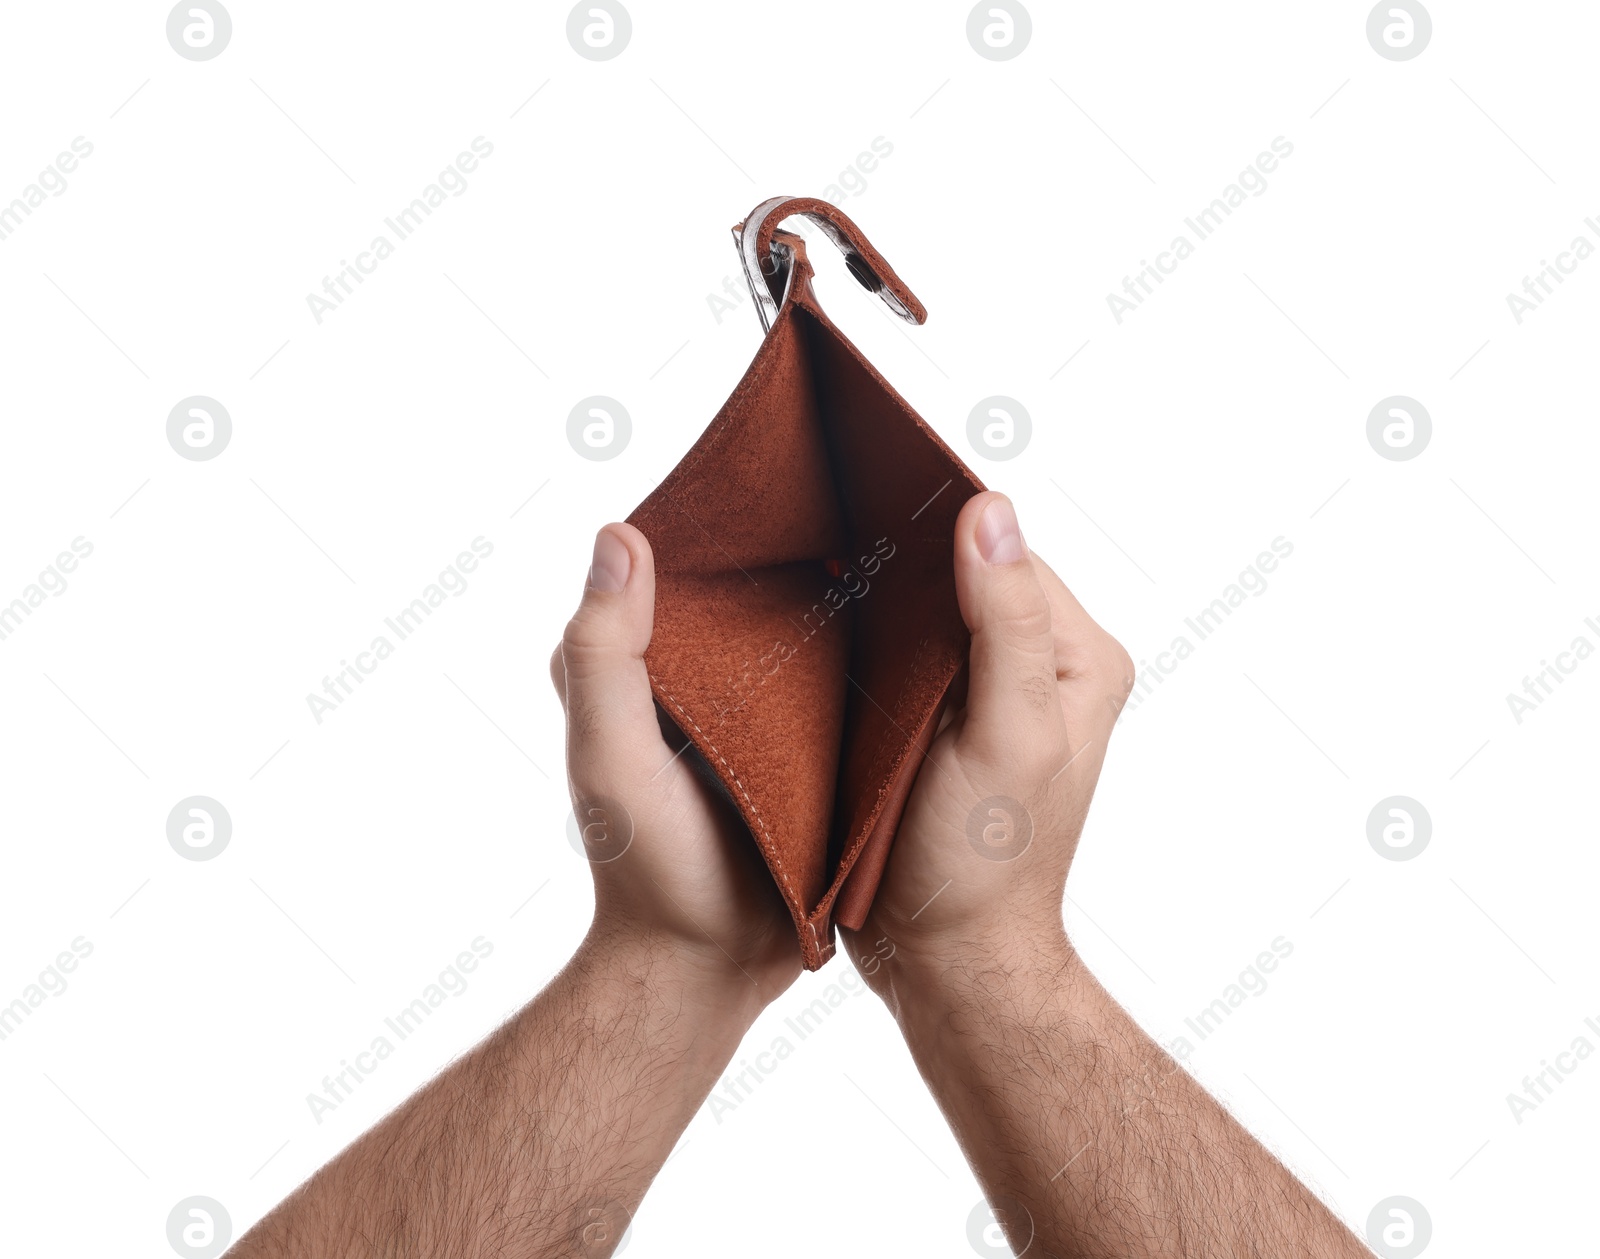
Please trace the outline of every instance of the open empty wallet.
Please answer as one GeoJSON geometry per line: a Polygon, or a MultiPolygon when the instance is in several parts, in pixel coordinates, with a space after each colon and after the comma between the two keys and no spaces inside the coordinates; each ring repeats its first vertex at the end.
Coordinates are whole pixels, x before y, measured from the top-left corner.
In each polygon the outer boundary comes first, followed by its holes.
{"type": "Polygon", "coordinates": [[[818,969],[834,952],[834,922],[858,930],[871,907],[905,803],[927,753],[952,690],[963,676],[970,640],[958,609],[953,576],[953,529],[961,505],[984,486],[822,311],[813,292],[804,239],[778,225],[802,215],[843,251],[849,271],[903,320],[922,325],[927,311],[848,217],[822,199],[777,197],[761,203],[733,233],[766,336],[743,378],[691,450],[629,518],[653,546],[657,578],[654,635],[645,657],[658,709],[693,746],[746,823],[794,920],[806,969],[818,969]]]}

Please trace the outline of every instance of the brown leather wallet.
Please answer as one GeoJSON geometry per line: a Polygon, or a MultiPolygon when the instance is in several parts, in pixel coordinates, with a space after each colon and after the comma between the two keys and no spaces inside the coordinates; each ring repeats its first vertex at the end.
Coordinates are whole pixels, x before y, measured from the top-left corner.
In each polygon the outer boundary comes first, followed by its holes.
{"type": "Polygon", "coordinates": [[[796,925],[806,969],[816,970],[833,954],[835,922],[857,930],[870,909],[902,811],[970,647],[953,581],[953,528],[961,504],[985,487],[821,310],[813,291],[804,240],[778,224],[802,214],[843,250],[851,274],[909,323],[923,324],[927,311],[846,215],[822,199],[777,197],[760,204],[733,233],[766,335],[746,374],[691,450],[629,518],[653,546],[657,578],[654,636],[645,657],[659,710],[691,743],[748,826],[796,925]]]}

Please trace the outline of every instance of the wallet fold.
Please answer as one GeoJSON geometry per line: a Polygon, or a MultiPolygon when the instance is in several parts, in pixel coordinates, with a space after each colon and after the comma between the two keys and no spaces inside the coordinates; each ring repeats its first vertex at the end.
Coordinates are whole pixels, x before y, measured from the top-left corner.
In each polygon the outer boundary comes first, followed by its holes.
{"type": "Polygon", "coordinates": [[[952,559],[954,521],[964,501],[985,487],[828,318],[814,296],[804,238],[777,228],[783,218],[803,214],[844,250],[851,273],[902,317],[921,324],[926,311],[844,214],[816,199],[773,198],[733,230],[767,334],[740,383],[688,453],[629,517],[653,545],[657,577],[655,629],[645,658],[658,707],[689,741],[739,809],[794,921],[806,968],[817,969],[833,954],[835,923],[858,930],[866,920],[908,795],[919,772],[938,773],[926,754],[970,645],[955,596],[952,559]]]}

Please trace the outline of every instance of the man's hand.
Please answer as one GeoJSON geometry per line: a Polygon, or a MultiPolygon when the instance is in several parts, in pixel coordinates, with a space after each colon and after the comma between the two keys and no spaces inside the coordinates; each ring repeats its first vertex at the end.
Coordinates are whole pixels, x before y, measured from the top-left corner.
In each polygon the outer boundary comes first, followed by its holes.
{"type": "Polygon", "coordinates": [[[900,1024],[911,1052],[968,1156],[1014,1252],[1081,1259],[1228,1259],[1266,1255],[1348,1259],[1368,1253],[1338,1221],[1146,1035],[1090,975],[1069,943],[1061,918],[1064,885],[1111,733],[1133,678],[1131,660],[1041,561],[1028,554],[1009,501],[987,492],[966,503],[956,523],[955,575],[962,613],[972,633],[969,694],[930,750],[903,819],[871,917],[847,945],[900,1024]]]}
{"type": "Polygon", "coordinates": [[[615,1250],[639,1201],[762,1007],[796,978],[801,960],[789,918],[738,818],[667,745],[657,724],[643,656],[653,628],[654,575],[650,548],[637,529],[613,524],[599,534],[584,599],[550,665],[568,717],[568,777],[595,879],[596,911],[592,927],[572,961],[533,1002],[316,1174],[235,1244],[235,1259],[336,1255],[349,1259],[604,1256],[615,1250]]]}
{"type": "Polygon", "coordinates": [[[1011,503],[999,493],[982,493],[967,502],[956,522],[954,563],[958,598],[973,639],[966,705],[955,709],[932,746],[904,814],[871,917],[861,932],[845,936],[847,945],[878,992],[897,1007],[896,978],[961,961],[1002,960],[1010,950],[1065,949],[1061,910],[1065,880],[1105,756],[1108,739],[1132,681],[1134,667],[1126,651],[1091,618],[1053,571],[1026,548],[1011,503]],[[878,966],[872,941],[891,940],[901,965],[878,966]]]}
{"type": "MultiPolygon", "coordinates": [[[[1084,969],[1068,945],[1059,914],[1063,883],[1130,669],[1127,658],[1023,544],[1007,501],[982,494],[963,509],[956,535],[957,590],[974,639],[969,697],[935,745],[908,810],[865,940],[888,936],[899,946],[872,979],[896,1012],[914,1057],[955,1129],[1018,1252],[1081,1256],[1360,1255],[1358,1244],[1305,1190],[1143,1034],[1084,969]]],[[[638,531],[616,524],[600,533],[584,599],[551,666],[568,718],[569,775],[596,881],[596,919],[574,959],[531,1004],[316,1174],[235,1245],[239,1259],[286,1259],[294,1255],[609,1255],[618,1244],[632,1211],[762,1006],[795,979],[800,962],[788,919],[737,817],[665,743],[642,659],[651,634],[654,588],[651,552],[638,531]]]]}
{"type": "Polygon", "coordinates": [[[697,775],[679,734],[670,748],[658,723],[643,655],[652,634],[655,588],[653,556],[643,533],[628,524],[612,524],[599,532],[583,600],[551,659],[551,675],[567,716],[567,763],[574,808],[592,862],[596,900],[594,938],[654,938],[675,957],[702,969],[709,984],[753,990],[763,1004],[775,998],[800,974],[801,962],[790,918],[738,812],[697,775]]]}

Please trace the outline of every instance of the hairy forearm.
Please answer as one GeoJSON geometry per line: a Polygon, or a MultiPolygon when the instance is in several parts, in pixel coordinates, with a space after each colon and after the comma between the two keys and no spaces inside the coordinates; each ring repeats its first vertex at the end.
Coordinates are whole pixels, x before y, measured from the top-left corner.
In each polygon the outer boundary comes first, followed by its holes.
{"type": "Polygon", "coordinates": [[[1302,1255],[1318,1259],[1369,1254],[1333,1215],[1142,1031],[1091,976],[1063,937],[1013,956],[975,950],[963,961],[922,965],[905,958],[891,1002],[919,1067],[943,1109],[1019,1254],[1032,1230],[1034,1253],[1077,1259],[1144,1259],[1148,1256],[1227,1257],[1302,1255]]]}
{"type": "Polygon", "coordinates": [[[245,1237],[231,1253],[233,1259],[275,1259],[310,1255],[373,1259],[460,1259],[490,1255],[511,1259],[611,1253],[644,1192],[733,1053],[760,1004],[657,942],[590,938],[565,970],[528,1006],[315,1175],[245,1237]]]}

